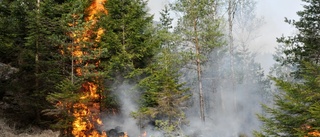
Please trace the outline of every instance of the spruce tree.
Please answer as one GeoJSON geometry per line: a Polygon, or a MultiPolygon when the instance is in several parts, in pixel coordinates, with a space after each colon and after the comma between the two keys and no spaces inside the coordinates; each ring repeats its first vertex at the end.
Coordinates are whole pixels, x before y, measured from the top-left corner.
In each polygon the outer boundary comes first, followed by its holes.
{"type": "Polygon", "coordinates": [[[78,102],[80,102],[80,98],[82,95],[77,92],[81,86],[84,80],[80,79],[74,79],[74,81],[71,81],[71,80],[67,78],[58,83],[55,88],[56,92],[50,93],[46,98],[50,103],[54,104],[54,108],[52,108],[46,109],[42,111],[44,114],[49,116],[54,117],[54,123],[51,124],[51,128],[60,130],[60,134],[63,136],[72,136],[72,123],[74,122],[75,118],[73,114],[72,107],[72,106],[78,102]]]}
{"type": "Polygon", "coordinates": [[[1,47],[6,48],[12,48],[7,53],[11,54],[12,59],[11,64],[20,70],[9,80],[10,82],[6,86],[7,94],[12,95],[11,100],[7,103],[12,104],[14,110],[9,110],[7,114],[12,118],[16,119],[15,122],[27,124],[44,125],[49,125],[51,120],[41,114],[41,111],[46,108],[50,107],[50,105],[45,99],[45,97],[48,93],[53,91],[54,83],[60,80],[61,72],[59,69],[59,57],[58,53],[60,42],[59,37],[64,35],[60,23],[57,19],[61,16],[61,11],[59,7],[59,3],[53,0],[31,1],[18,0],[12,2],[2,1],[1,4],[6,7],[6,13],[9,14],[8,18],[4,18],[4,21],[14,20],[14,26],[7,28],[9,29],[3,37],[9,40],[1,47]],[[26,117],[18,117],[22,114],[26,117]]]}
{"type": "Polygon", "coordinates": [[[285,19],[287,20],[284,21],[294,26],[298,29],[298,33],[294,36],[284,37],[279,38],[278,42],[284,44],[284,56],[278,60],[280,64],[293,66],[299,68],[292,71],[299,75],[294,75],[294,80],[289,80],[285,77],[273,78],[280,90],[274,95],[274,106],[263,105],[267,115],[259,115],[259,117],[264,124],[261,132],[256,132],[256,136],[319,136],[319,119],[318,115],[319,111],[319,106],[318,99],[319,95],[318,90],[319,80],[319,64],[318,49],[319,37],[318,28],[320,7],[319,9],[320,2],[316,0],[303,0],[305,2],[304,10],[296,13],[301,17],[299,21],[285,19]]]}
{"type": "Polygon", "coordinates": [[[59,65],[61,57],[59,53],[60,39],[64,37],[64,32],[62,28],[58,19],[61,15],[62,10],[59,8],[59,4],[53,0],[44,0],[35,2],[35,8],[29,12],[28,23],[27,27],[28,29],[28,33],[25,44],[26,50],[30,52],[31,56],[26,60],[31,60],[33,58],[32,64],[25,64],[28,65],[33,65],[33,70],[34,76],[32,77],[34,80],[33,95],[36,100],[32,103],[37,106],[33,108],[39,108],[38,113],[49,106],[48,102],[45,99],[49,92],[53,92],[54,87],[55,83],[61,80],[62,76],[61,70],[61,66],[59,65]]]}
{"type": "Polygon", "coordinates": [[[295,27],[298,31],[297,35],[285,37],[287,36],[285,36],[278,38],[277,41],[282,44],[285,45],[285,50],[283,51],[286,55],[285,59],[280,63],[287,64],[292,64],[298,67],[299,68],[303,67],[303,64],[299,64],[304,61],[309,62],[311,62],[317,64],[319,64],[320,55],[319,52],[319,39],[319,35],[320,35],[318,31],[319,29],[320,17],[319,19],[320,10],[319,1],[315,0],[301,0],[306,3],[305,4],[304,6],[304,10],[300,11],[297,12],[297,15],[301,18],[298,20],[290,20],[286,18],[285,17],[285,22],[295,27]]]}
{"type": "Polygon", "coordinates": [[[111,100],[115,100],[111,94],[111,92],[116,90],[117,86],[127,80],[131,83],[135,83],[142,75],[135,74],[137,70],[145,68],[151,63],[151,59],[157,51],[159,42],[154,37],[154,27],[152,23],[153,16],[148,14],[147,7],[147,2],[142,0],[114,0],[106,2],[105,6],[109,14],[101,16],[98,26],[104,28],[105,32],[101,37],[101,41],[98,45],[107,50],[102,50],[101,64],[101,68],[106,74],[106,82],[105,87],[107,90],[103,93],[106,98],[105,99],[103,105],[109,106],[107,110],[119,110],[119,102],[109,101],[111,100]]]}
{"type": "Polygon", "coordinates": [[[26,10],[28,9],[26,5],[20,5],[20,1],[12,1],[4,0],[0,2],[1,9],[0,12],[0,28],[0,38],[1,42],[0,45],[1,51],[0,62],[8,64],[10,64],[15,67],[19,66],[18,65],[17,57],[21,46],[24,42],[25,40],[23,37],[25,36],[26,26],[22,24],[26,24],[26,13],[27,15],[26,10]]]}
{"type": "MultiPolygon", "coordinates": [[[[168,30],[173,27],[171,25],[172,19],[170,18],[169,11],[167,5],[161,13],[161,24],[157,32],[158,38],[161,42],[161,47],[160,51],[153,59],[153,63],[145,69],[141,71],[148,75],[139,82],[139,86],[142,91],[142,99],[140,108],[138,112],[135,112],[135,117],[139,119],[144,118],[143,120],[150,121],[155,124],[155,128],[164,132],[164,136],[176,136],[182,134],[181,130],[181,126],[185,124],[186,121],[184,111],[186,106],[184,105],[187,100],[189,96],[186,91],[188,90],[180,80],[181,73],[180,70],[183,64],[182,59],[182,54],[177,51],[177,46],[175,42],[177,36],[168,30]]],[[[147,124],[145,123],[139,123],[141,124],[147,124]]],[[[146,125],[139,125],[144,126],[146,125]]]]}
{"type": "Polygon", "coordinates": [[[153,29],[152,22],[153,16],[149,15],[146,9],[147,2],[141,0],[115,0],[106,2],[106,7],[108,11],[108,15],[106,17],[102,17],[100,23],[101,27],[105,28],[105,33],[102,37],[100,45],[108,50],[104,55],[106,65],[105,71],[110,72],[112,77],[121,76],[123,77],[128,75],[132,70],[139,68],[143,68],[147,66],[150,61],[149,59],[153,56],[157,47],[157,42],[153,38],[153,29]]]}
{"type": "Polygon", "coordinates": [[[318,102],[319,94],[318,90],[319,88],[319,78],[320,66],[309,63],[304,64],[305,67],[302,71],[303,82],[296,83],[288,82],[283,80],[275,79],[276,84],[280,89],[280,93],[274,96],[274,108],[266,105],[263,106],[268,115],[259,115],[259,117],[264,124],[261,132],[256,134],[256,136],[320,136],[319,127],[319,110],[320,106],[318,102]]]}
{"type": "Polygon", "coordinates": [[[72,135],[77,136],[85,136],[97,133],[96,129],[101,125],[98,121],[99,115],[103,109],[101,104],[103,98],[102,94],[104,90],[104,81],[106,74],[102,71],[103,69],[100,65],[101,58],[104,56],[106,49],[97,44],[101,42],[101,36],[104,33],[105,29],[98,26],[100,16],[104,15],[108,12],[103,8],[105,3],[96,3],[96,1],[70,1],[64,3],[63,6],[67,12],[61,16],[61,21],[67,38],[62,42],[60,54],[64,59],[62,63],[66,67],[62,68],[65,73],[63,77],[65,80],[55,86],[57,86],[56,91],[47,96],[47,100],[53,104],[54,108],[45,110],[46,115],[57,115],[58,122],[54,126],[62,131],[62,135],[68,136],[72,135]]]}

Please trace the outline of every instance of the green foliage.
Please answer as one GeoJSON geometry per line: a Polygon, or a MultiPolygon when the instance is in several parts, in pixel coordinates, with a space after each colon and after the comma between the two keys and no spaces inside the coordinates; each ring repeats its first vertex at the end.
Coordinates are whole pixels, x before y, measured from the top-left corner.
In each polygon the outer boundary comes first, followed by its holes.
{"type": "Polygon", "coordinates": [[[296,35],[288,37],[283,36],[277,39],[278,42],[283,44],[286,45],[286,49],[284,52],[285,56],[286,55],[285,59],[280,63],[289,64],[293,64],[297,66],[300,66],[301,61],[314,62],[312,63],[318,64],[319,62],[319,40],[318,25],[320,22],[320,10],[319,1],[315,0],[304,0],[302,1],[306,2],[304,6],[304,10],[297,12],[297,14],[300,18],[298,21],[294,20],[285,19],[285,22],[295,27],[299,31],[296,35]]]}
{"type": "Polygon", "coordinates": [[[66,79],[57,84],[56,87],[57,92],[52,93],[48,95],[46,99],[55,106],[53,107],[55,108],[47,109],[46,109],[41,112],[47,115],[52,116],[56,118],[56,123],[53,124],[52,127],[60,130],[62,134],[64,133],[69,134],[71,133],[72,125],[73,120],[74,122],[74,117],[72,113],[73,104],[81,102],[80,98],[81,96],[78,91],[80,90],[81,85],[84,81],[80,79],[75,79],[73,83],[70,79],[66,79]]]}
{"type": "Polygon", "coordinates": [[[146,11],[147,2],[142,0],[114,0],[106,2],[105,6],[108,11],[108,15],[101,15],[97,27],[101,27],[105,30],[103,35],[101,37],[101,41],[97,46],[101,48],[100,61],[101,61],[99,69],[105,73],[104,77],[107,82],[105,85],[106,90],[103,94],[106,98],[103,99],[103,105],[107,107],[108,110],[119,110],[119,103],[115,96],[111,94],[117,85],[121,84],[125,79],[135,83],[139,77],[143,77],[143,74],[139,75],[137,70],[146,68],[151,62],[158,48],[158,40],[155,39],[154,34],[154,28],[152,22],[153,16],[149,15],[147,9],[146,11]]]}
{"type": "Polygon", "coordinates": [[[17,45],[21,45],[25,42],[24,38],[25,36],[26,26],[25,26],[27,18],[27,13],[28,7],[29,6],[20,4],[22,0],[12,1],[5,0],[0,2],[1,9],[0,12],[0,42],[1,40],[0,46],[1,50],[0,51],[1,55],[0,60],[3,63],[10,63],[14,66],[17,67],[17,63],[18,63],[16,60],[18,56],[20,49],[17,45]]]}
{"type": "Polygon", "coordinates": [[[159,41],[155,39],[154,34],[155,30],[152,23],[152,17],[146,10],[147,3],[141,0],[127,1],[120,0],[108,1],[106,5],[109,15],[101,15],[100,21],[89,30],[95,32],[101,27],[105,32],[101,38],[101,42],[93,40],[98,34],[91,34],[88,41],[82,40],[76,44],[83,45],[80,50],[87,54],[81,58],[82,62],[73,66],[71,65],[74,60],[81,60],[71,56],[70,45],[75,44],[76,39],[84,36],[80,34],[90,32],[84,32],[91,23],[85,20],[87,13],[86,9],[92,1],[86,0],[73,0],[69,1],[61,0],[41,0],[39,7],[37,1],[21,0],[9,1],[11,0],[0,0],[0,51],[1,55],[0,62],[10,64],[20,70],[10,78],[3,89],[7,90],[3,94],[11,97],[5,102],[15,107],[8,112],[8,116],[18,119],[23,123],[48,126],[54,122],[58,122],[55,126],[61,129],[68,129],[73,118],[68,111],[72,103],[77,102],[80,95],[77,91],[82,86],[77,82],[84,81],[89,81],[99,84],[98,93],[107,97],[102,102],[105,107],[118,108],[118,103],[114,96],[110,96],[110,86],[115,83],[120,82],[134,70],[146,68],[150,64],[153,57],[158,49],[159,41]],[[71,71],[76,67],[87,71],[81,76],[74,76],[71,71]],[[76,38],[71,37],[70,32],[77,32],[76,38]],[[52,120],[48,115],[53,116],[59,120],[56,121],[52,120]],[[55,106],[59,102],[64,105],[59,106],[55,106]],[[108,81],[109,85],[105,85],[104,80],[108,81]],[[100,61],[100,65],[95,65],[98,61],[100,61]],[[75,79],[83,79],[78,81],[75,79]]]}
{"type": "Polygon", "coordinates": [[[179,42],[179,50],[184,52],[184,61],[186,61],[186,67],[188,65],[196,68],[197,80],[198,85],[199,99],[200,117],[204,123],[205,120],[205,98],[203,89],[202,84],[203,86],[202,78],[203,80],[202,72],[202,68],[205,63],[208,62],[208,56],[213,50],[215,48],[222,45],[222,34],[219,29],[220,29],[220,23],[215,11],[216,5],[216,0],[176,0],[172,5],[173,10],[177,12],[180,16],[178,19],[177,27],[175,29],[175,33],[182,39],[179,42]]]}
{"type": "Polygon", "coordinates": [[[106,7],[108,11],[108,15],[101,17],[99,25],[106,30],[101,40],[100,46],[108,49],[104,54],[101,65],[104,67],[104,71],[108,72],[109,76],[114,77],[125,77],[135,69],[144,68],[150,63],[151,59],[154,55],[158,45],[157,39],[156,41],[153,36],[154,30],[152,24],[153,16],[149,15],[146,10],[147,3],[142,0],[133,0],[129,1],[117,0],[114,0],[106,2],[106,7]]]}
{"type": "Polygon", "coordinates": [[[1,57],[0,61],[10,64],[20,70],[8,80],[8,83],[5,88],[7,93],[5,94],[12,94],[12,100],[7,103],[13,106],[15,112],[8,111],[7,116],[16,119],[15,121],[21,124],[28,124],[41,125],[44,127],[52,121],[41,114],[41,110],[49,107],[51,105],[44,99],[48,93],[53,91],[55,83],[61,80],[62,73],[60,63],[61,58],[58,51],[58,47],[60,43],[60,39],[64,34],[63,30],[58,19],[61,15],[62,10],[57,2],[53,0],[42,0],[38,8],[36,1],[16,0],[18,1],[1,1],[0,5],[4,8],[0,14],[1,21],[0,25],[1,31],[5,31],[4,33],[0,33],[0,39],[4,39],[4,42],[0,44],[1,52],[4,52],[1,57]],[[22,113],[26,117],[19,117],[22,113]],[[36,54],[39,57],[36,59],[36,54]],[[21,96],[26,96],[22,98],[21,96]]]}
{"type": "MultiPolygon", "coordinates": [[[[153,59],[153,63],[144,69],[140,69],[138,73],[144,73],[146,76],[139,81],[139,87],[142,92],[141,105],[139,111],[134,113],[134,115],[137,119],[141,120],[141,119],[149,121],[154,122],[156,129],[163,131],[165,133],[164,136],[174,136],[181,132],[180,126],[186,123],[184,112],[186,106],[185,105],[186,101],[187,101],[191,95],[187,94],[188,89],[184,87],[184,83],[179,82],[180,75],[179,71],[183,65],[182,56],[176,49],[175,40],[176,36],[172,34],[169,30],[171,27],[171,22],[172,20],[169,16],[169,11],[166,7],[161,14],[162,25],[158,26],[157,37],[161,43],[161,47],[160,51],[153,59]]],[[[144,126],[144,123],[140,123],[140,126],[144,126]]]]}
{"type": "Polygon", "coordinates": [[[259,115],[260,120],[264,122],[264,127],[262,133],[257,133],[257,136],[307,136],[309,132],[315,131],[319,131],[319,109],[319,105],[318,100],[320,96],[318,90],[320,85],[319,81],[320,75],[320,67],[309,63],[305,63],[306,69],[304,69],[302,74],[303,78],[303,82],[297,83],[292,83],[277,79],[273,79],[281,90],[279,95],[275,95],[274,102],[274,107],[264,105],[264,110],[270,115],[259,115]]]}
{"type": "Polygon", "coordinates": [[[84,0],[78,0],[76,1],[68,1],[62,4],[61,6],[64,10],[63,14],[59,18],[64,34],[63,40],[59,46],[60,51],[56,53],[61,54],[63,68],[58,68],[64,71],[64,75],[59,78],[66,78],[58,84],[54,84],[57,90],[53,91],[47,96],[47,100],[52,103],[54,109],[46,109],[44,113],[51,116],[54,115],[57,120],[53,127],[61,130],[61,133],[66,136],[70,136],[74,119],[73,113],[78,109],[83,109],[73,106],[79,103],[87,105],[89,101],[93,101],[103,103],[101,98],[95,100],[83,99],[79,99],[90,91],[81,92],[85,88],[84,84],[88,82],[93,83],[97,86],[96,94],[102,95],[104,88],[103,81],[106,75],[99,63],[99,61],[102,57],[104,52],[106,49],[99,46],[97,38],[98,36],[97,30],[100,28],[92,24],[92,21],[88,21],[87,18],[88,11],[86,10],[92,1],[84,0]],[[75,56],[75,51],[82,54],[79,56],[75,56]]]}
{"type": "Polygon", "coordinates": [[[278,93],[274,95],[274,102],[273,106],[263,105],[266,115],[258,115],[260,119],[264,124],[261,132],[256,132],[255,136],[318,136],[311,133],[319,132],[319,94],[318,90],[319,88],[319,71],[320,73],[319,64],[319,55],[318,51],[319,39],[319,34],[317,30],[319,22],[319,18],[320,8],[319,9],[320,2],[316,0],[303,0],[306,4],[303,11],[296,12],[300,17],[299,21],[285,19],[285,21],[297,28],[299,32],[295,36],[287,37],[282,37],[277,39],[279,43],[283,43],[285,47],[281,47],[284,54],[276,56],[278,62],[288,68],[294,68],[290,70],[298,75],[288,77],[287,72],[283,74],[278,74],[279,78],[272,78],[280,89],[278,93]],[[290,80],[289,78],[295,78],[290,80]]]}
{"type": "MultiPolygon", "coordinates": [[[[174,32],[178,34],[182,37],[183,44],[189,47],[195,48],[196,42],[196,37],[198,40],[200,54],[198,55],[195,53],[192,58],[197,58],[199,55],[202,63],[206,62],[207,55],[216,47],[220,47],[223,43],[221,30],[220,29],[221,19],[218,18],[215,13],[215,8],[216,0],[197,0],[199,1],[191,0],[179,0],[172,4],[173,10],[183,15],[179,18],[177,27],[174,32]]],[[[190,51],[194,52],[198,49],[193,49],[190,51]]]]}
{"type": "Polygon", "coordinates": [[[180,131],[177,131],[181,129],[180,125],[181,125],[180,121],[170,122],[172,121],[166,120],[157,120],[156,119],[155,124],[157,127],[156,129],[164,132],[164,136],[167,137],[176,137],[177,135],[181,135],[184,134],[180,131]]]}

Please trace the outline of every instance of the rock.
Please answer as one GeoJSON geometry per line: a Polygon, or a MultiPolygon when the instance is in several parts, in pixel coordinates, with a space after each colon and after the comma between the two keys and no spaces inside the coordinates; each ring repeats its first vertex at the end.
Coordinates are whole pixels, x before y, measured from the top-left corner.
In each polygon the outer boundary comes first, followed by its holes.
{"type": "Polygon", "coordinates": [[[107,131],[107,136],[110,137],[128,137],[125,132],[120,131],[122,130],[122,128],[118,126],[114,129],[109,129],[111,130],[107,131]]]}
{"type": "Polygon", "coordinates": [[[115,129],[112,129],[108,131],[107,134],[108,137],[118,137],[118,133],[117,132],[115,129]]]}
{"type": "Polygon", "coordinates": [[[11,74],[18,72],[18,69],[10,66],[11,65],[3,64],[5,63],[0,63],[0,78],[1,80],[5,80],[9,79],[11,74]]]}

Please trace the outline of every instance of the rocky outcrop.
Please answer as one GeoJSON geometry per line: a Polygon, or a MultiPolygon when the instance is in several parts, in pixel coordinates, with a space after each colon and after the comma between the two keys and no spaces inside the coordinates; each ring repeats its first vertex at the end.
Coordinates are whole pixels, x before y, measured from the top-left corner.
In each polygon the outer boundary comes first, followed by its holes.
{"type": "Polygon", "coordinates": [[[10,101],[14,103],[12,100],[7,100],[14,95],[13,94],[13,93],[8,92],[3,88],[4,84],[7,84],[9,79],[11,75],[19,71],[17,70],[19,69],[9,66],[11,65],[3,64],[5,63],[0,63],[0,87],[2,87],[2,89],[0,91],[0,117],[3,117],[3,112],[1,111],[5,110],[11,106],[5,102],[8,101],[10,101]]]}
{"type": "Polygon", "coordinates": [[[0,63],[0,80],[3,81],[1,80],[6,80],[10,78],[10,75],[16,72],[18,72],[18,69],[10,66],[11,65],[3,64],[5,63],[0,63]]]}
{"type": "MultiPolygon", "coordinates": [[[[0,87],[2,87],[2,85],[6,83],[6,82],[10,77],[10,75],[15,74],[13,73],[18,72],[18,69],[10,66],[11,65],[3,64],[5,63],[0,63],[0,87]]],[[[3,101],[3,98],[6,92],[5,90],[4,92],[3,88],[1,91],[0,89],[0,104],[1,106],[1,101],[3,101]]]]}

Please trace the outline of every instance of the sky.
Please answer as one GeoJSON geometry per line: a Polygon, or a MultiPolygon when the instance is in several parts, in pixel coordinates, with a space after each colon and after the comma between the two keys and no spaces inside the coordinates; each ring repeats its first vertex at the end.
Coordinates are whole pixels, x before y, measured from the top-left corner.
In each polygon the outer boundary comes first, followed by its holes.
{"type": "MultiPolygon", "coordinates": [[[[284,22],[285,16],[289,19],[293,19],[297,20],[298,18],[296,12],[302,10],[303,1],[302,3],[301,0],[256,0],[257,4],[256,13],[257,11],[257,17],[261,17],[264,19],[264,23],[258,31],[258,37],[254,41],[252,46],[250,46],[252,51],[258,55],[256,60],[261,64],[265,71],[268,71],[270,67],[274,62],[271,55],[275,52],[275,48],[279,45],[276,41],[277,37],[293,35],[295,31],[294,27],[284,22]]],[[[150,9],[150,13],[154,15],[154,20],[159,20],[159,11],[171,0],[150,0],[148,5],[150,9]]]]}
{"type": "MultiPolygon", "coordinates": [[[[274,48],[278,45],[276,42],[276,37],[280,37],[282,35],[292,35],[294,31],[294,28],[288,24],[283,21],[286,16],[289,19],[298,19],[296,12],[302,9],[302,4],[301,0],[257,0],[257,11],[258,17],[264,17],[264,23],[259,32],[259,38],[257,38],[256,45],[253,50],[259,53],[273,53],[275,49],[274,48]]],[[[159,12],[163,7],[170,0],[150,0],[148,5],[150,9],[150,13],[154,15],[154,20],[159,20],[159,12]]]]}
{"type": "Polygon", "coordinates": [[[284,36],[293,35],[295,31],[294,27],[284,22],[284,18],[286,17],[289,19],[294,19],[298,20],[299,19],[296,13],[298,11],[302,10],[302,4],[301,0],[260,0],[257,6],[257,10],[258,16],[262,16],[264,19],[265,23],[261,28],[260,33],[261,37],[258,38],[259,47],[256,52],[265,53],[263,52],[272,53],[276,50],[274,48],[278,45],[276,42],[276,37],[284,36]]]}

